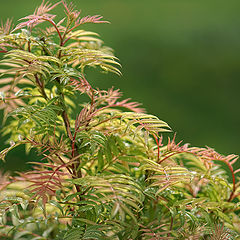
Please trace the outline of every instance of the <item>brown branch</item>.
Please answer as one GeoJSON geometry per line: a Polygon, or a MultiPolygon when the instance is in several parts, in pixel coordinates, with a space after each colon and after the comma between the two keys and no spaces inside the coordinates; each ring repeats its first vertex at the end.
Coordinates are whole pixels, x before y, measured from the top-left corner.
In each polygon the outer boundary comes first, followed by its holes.
{"type": "Polygon", "coordinates": [[[153,136],[157,145],[157,151],[158,149],[157,156],[157,162],[159,162],[160,158],[160,143],[161,145],[160,138],[159,140],[155,134],[153,134],[153,136]]]}
{"type": "MultiPolygon", "coordinates": [[[[65,163],[60,156],[56,153],[55,154],[58,158],[62,164],[66,164],[65,163]]],[[[65,167],[67,168],[68,172],[72,175],[73,174],[70,168],[66,165],[65,167]]]]}
{"type": "Polygon", "coordinates": [[[45,91],[43,82],[40,82],[42,81],[38,78],[37,74],[34,75],[35,77],[36,82],[40,89],[42,95],[47,101],[48,97],[45,91]]]}
{"type": "Polygon", "coordinates": [[[73,138],[70,127],[70,122],[66,111],[65,109],[62,113],[62,117],[65,125],[65,130],[66,128],[67,134],[68,136],[71,141],[73,140],[73,138]]]}
{"type": "Polygon", "coordinates": [[[28,41],[28,52],[31,52],[31,48],[30,41],[28,41]]]}
{"type": "Polygon", "coordinates": [[[43,17],[40,19],[42,19],[49,22],[50,23],[51,23],[56,30],[58,35],[60,39],[60,42],[64,41],[63,40],[62,36],[57,26],[54,21],[48,18],[43,17]]]}
{"type": "Polygon", "coordinates": [[[109,118],[101,121],[92,126],[92,128],[93,128],[101,124],[111,120],[116,119],[122,116],[115,116],[110,118],[109,118]]]}
{"type": "MultiPolygon", "coordinates": [[[[74,139],[71,131],[69,118],[65,109],[62,113],[62,117],[64,122],[66,131],[69,138],[71,142],[72,148],[72,158],[74,158],[78,156],[78,154],[77,147],[75,143],[75,139],[74,139]]],[[[77,171],[80,164],[79,163],[79,162],[74,163],[72,164],[73,178],[81,178],[82,176],[81,170],[77,171]]],[[[75,184],[75,185],[77,192],[79,192],[81,191],[79,186],[75,184]]],[[[64,100],[64,96],[62,93],[62,97],[64,100]]],[[[63,106],[64,108],[66,107],[64,106],[63,106]]]]}

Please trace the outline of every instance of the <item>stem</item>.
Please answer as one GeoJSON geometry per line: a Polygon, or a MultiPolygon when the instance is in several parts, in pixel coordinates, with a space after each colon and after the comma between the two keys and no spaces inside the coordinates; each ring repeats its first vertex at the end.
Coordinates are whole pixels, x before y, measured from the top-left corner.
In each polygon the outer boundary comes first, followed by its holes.
{"type": "Polygon", "coordinates": [[[231,194],[228,200],[228,202],[232,201],[235,197],[234,192],[235,194],[236,188],[236,181],[235,176],[232,165],[228,162],[225,163],[228,165],[228,166],[230,170],[232,175],[233,187],[231,194]]]}
{"type": "MultiPolygon", "coordinates": [[[[61,96],[63,100],[62,104],[64,109],[62,113],[62,116],[64,123],[67,134],[71,142],[72,150],[72,159],[78,156],[78,154],[77,147],[75,143],[76,133],[74,134],[74,138],[71,131],[71,130],[69,118],[67,113],[65,109],[64,99],[64,95],[65,94],[61,93],[61,96]]],[[[78,170],[78,168],[80,164],[78,161],[77,163],[73,163],[71,167],[72,169],[72,177],[75,178],[81,178],[82,176],[81,170],[78,170]]],[[[75,184],[75,189],[76,187],[77,192],[81,192],[80,186],[75,184]]],[[[58,78],[57,80],[59,82],[60,82],[58,78]]]]}
{"type": "MultiPolygon", "coordinates": [[[[64,40],[67,33],[67,28],[61,37],[60,43],[60,47],[63,47],[65,45],[66,41],[64,40]]],[[[58,58],[60,59],[62,55],[60,54],[62,54],[62,50],[59,50],[58,54],[58,58]]]]}
{"type": "MultiPolygon", "coordinates": [[[[71,130],[69,118],[67,113],[65,109],[64,96],[63,92],[62,94],[61,92],[61,96],[63,100],[63,107],[64,111],[62,112],[62,116],[67,134],[71,142],[72,152],[72,159],[73,159],[78,156],[78,154],[77,147],[75,143],[76,135],[76,130],[73,138],[71,130]]],[[[72,164],[72,177],[75,178],[81,178],[82,176],[81,169],[78,170],[80,163],[78,162],[72,164]]],[[[61,47],[65,44],[64,39],[67,33],[68,33],[67,28],[65,31],[62,36],[58,28],[54,22],[52,21],[49,22],[55,27],[60,39],[60,47],[61,47]]],[[[75,187],[77,192],[81,192],[80,186],[76,184],[75,183],[75,187]]],[[[60,49],[57,55],[57,56],[59,59],[61,58],[62,50],[60,49]]],[[[60,80],[59,79],[55,79],[59,82],[60,84],[60,80]]],[[[81,197],[78,198],[81,200],[81,197]]]]}
{"type": "Polygon", "coordinates": [[[67,41],[71,39],[71,37],[66,38],[63,42],[63,46],[64,45],[68,42],[67,41]]]}
{"type": "Polygon", "coordinates": [[[28,40],[28,52],[31,52],[30,40],[29,42],[28,40]]]}
{"type": "MultiPolygon", "coordinates": [[[[71,141],[72,149],[72,158],[74,158],[78,155],[77,148],[75,143],[76,133],[75,133],[73,138],[70,128],[70,124],[68,116],[66,111],[64,110],[62,114],[62,117],[64,121],[66,131],[67,131],[68,136],[71,141]]],[[[81,170],[77,171],[79,166],[79,163],[74,163],[76,164],[72,164],[73,178],[80,178],[82,177],[81,170]]],[[[80,191],[80,187],[77,185],[75,185],[76,188],[79,193],[80,191]]]]}
{"type": "Polygon", "coordinates": [[[40,39],[43,43],[43,44],[39,46],[41,46],[43,51],[45,54],[45,55],[50,56],[52,56],[52,54],[49,49],[45,46],[43,45],[47,43],[46,42],[44,38],[42,38],[40,39]]]}
{"type": "Polygon", "coordinates": [[[53,25],[53,26],[56,30],[61,42],[63,41],[62,35],[61,34],[57,26],[54,21],[47,18],[41,18],[46,21],[47,21],[53,25]]]}
{"type": "Polygon", "coordinates": [[[70,124],[68,116],[66,111],[65,109],[62,113],[62,117],[65,125],[65,130],[66,128],[67,134],[68,136],[71,141],[73,140],[73,138],[70,128],[70,124]]]}
{"type": "MultiPolygon", "coordinates": [[[[75,145],[75,140],[73,140],[73,137],[71,131],[69,118],[66,111],[67,110],[63,110],[62,116],[67,134],[70,140],[75,147],[74,147],[72,155],[72,158],[76,157],[78,154],[77,149],[75,145]]],[[[79,167],[79,163],[75,163],[77,164],[72,164],[73,178],[81,178],[82,176],[81,171],[77,171],[78,167],[79,167]]],[[[36,74],[35,76],[36,82],[40,88],[42,94],[45,99],[49,99],[48,98],[45,92],[43,83],[40,80],[36,74]]],[[[75,185],[77,192],[80,192],[80,187],[77,185],[75,185]]],[[[65,94],[61,93],[61,96],[63,100],[64,101],[64,95],[65,94]]],[[[65,105],[63,101],[63,103],[63,109],[66,109],[65,108],[65,105]]],[[[60,82],[59,80],[56,81],[60,82]]]]}
{"type": "Polygon", "coordinates": [[[101,121],[92,126],[92,128],[93,128],[105,122],[115,119],[119,118],[119,116],[116,116],[109,118],[101,121]]]}
{"type": "MultiPolygon", "coordinates": [[[[66,164],[65,163],[60,156],[56,153],[55,153],[58,158],[61,162],[62,164],[66,164]]],[[[68,171],[71,175],[73,174],[70,168],[66,166],[66,167],[68,171]]]]}
{"type": "Polygon", "coordinates": [[[174,156],[175,155],[180,153],[182,152],[175,152],[171,153],[170,155],[168,155],[157,163],[161,164],[159,163],[161,163],[170,157],[174,156]]]}
{"type": "Polygon", "coordinates": [[[160,158],[160,142],[155,134],[153,136],[156,142],[158,150],[157,161],[158,162],[160,158]]]}
{"type": "MultiPolygon", "coordinates": [[[[173,217],[171,215],[171,219],[169,231],[172,231],[173,225],[173,217]]],[[[170,233],[169,232],[167,236],[170,237],[170,233]]]]}
{"type": "Polygon", "coordinates": [[[40,89],[42,95],[47,101],[48,99],[48,98],[45,91],[44,86],[44,85],[40,80],[37,75],[36,73],[35,78],[36,82],[40,89]]]}

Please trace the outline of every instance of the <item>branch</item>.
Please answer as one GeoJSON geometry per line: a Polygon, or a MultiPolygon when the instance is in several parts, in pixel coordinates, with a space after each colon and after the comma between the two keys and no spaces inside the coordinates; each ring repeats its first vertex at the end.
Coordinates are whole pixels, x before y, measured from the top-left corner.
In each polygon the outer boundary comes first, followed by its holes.
{"type": "Polygon", "coordinates": [[[235,176],[232,165],[228,162],[226,160],[225,164],[226,163],[231,172],[233,184],[233,188],[230,196],[228,200],[228,202],[232,201],[235,197],[234,192],[235,194],[236,188],[236,181],[235,176]]]}
{"type": "Polygon", "coordinates": [[[68,137],[69,137],[72,142],[73,138],[70,128],[70,124],[68,116],[66,111],[65,109],[62,113],[62,117],[64,122],[68,137]]]}
{"type": "Polygon", "coordinates": [[[43,83],[41,82],[36,73],[35,78],[36,82],[39,87],[41,91],[42,96],[43,96],[47,101],[48,97],[46,94],[43,83]]]}

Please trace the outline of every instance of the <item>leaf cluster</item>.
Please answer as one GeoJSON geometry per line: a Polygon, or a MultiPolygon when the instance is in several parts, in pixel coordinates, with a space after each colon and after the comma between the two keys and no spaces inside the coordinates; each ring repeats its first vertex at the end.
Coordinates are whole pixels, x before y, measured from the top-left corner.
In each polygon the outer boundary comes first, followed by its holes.
{"type": "Polygon", "coordinates": [[[0,152],[0,158],[4,161],[8,152],[20,145],[24,145],[27,152],[34,148],[42,158],[40,162],[31,163],[32,171],[19,173],[14,178],[3,173],[0,177],[0,239],[60,239],[68,240],[89,239],[102,240],[113,239],[119,240],[134,239],[138,240],[171,239],[239,239],[240,230],[240,198],[239,169],[235,170],[234,165],[238,158],[234,155],[222,156],[209,147],[203,148],[191,147],[187,144],[176,143],[175,138],[169,139],[167,144],[163,144],[163,135],[171,130],[168,124],[157,117],[146,113],[139,104],[128,99],[121,100],[122,93],[117,89],[102,90],[94,87],[86,78],[85,67],[98,67],[102,70],[115,73],[120,75],[119,64],[111,49],[104,46],[98,34],[80,29],[81,25],[88,23],[106,23],[100,15],[80,17],[80,11],[76,10],[73,5],[62,0],[54,5],[43,1],[33,14],[23,18],[15,28],[9,20],[0,27],[0,47],[5,55],[1,62],[0,95],[0,103],[7,121],[1,133],[9,136],[10,147],[0,152]],[[64,8],[65,18],[57,20],[52,11],[56,6],[64,8]],[[75,98],[79,95],[84,95],[88,101],[78,103],[75,98]],[[38,28],[43,22],[48,26],[44,29],[38,28]]]}

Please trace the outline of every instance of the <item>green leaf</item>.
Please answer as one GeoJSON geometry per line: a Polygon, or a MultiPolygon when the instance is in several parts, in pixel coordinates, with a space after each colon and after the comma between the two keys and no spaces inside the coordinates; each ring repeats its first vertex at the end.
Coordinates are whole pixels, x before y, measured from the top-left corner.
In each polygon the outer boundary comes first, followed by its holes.
{"type": "Polygon", "coordinates": [[[106,160],[109,164],[112,160],[113,156],[112,155],[110,146],[108,142],[107,142],[104,149],[104,154],[106,158],[106,160]]]}
{"type": "Polygon", "coordinates": [[[88,226],[84,234],[82,239],[85,240],[104,240],[108,239],[105,237],[107,237],[101,229],[101,226],[95,225],[93,226],[88,226]]]}
{"type": "Polygon", "coordinates": [[[54,206],[58,208],[61,212],[63,215],[64,213],[63,207],[58,203],[58,202],[54,200],[50,200],[49,203],[54,206]]]}
{"type": "Polygon", "coordinates": [[[111,151],[112,152],[114,156],[118,156],[119,155],[119,151],[117,145],[116,144],[115,137],[114,136],[110,136],[108,139],[108,141],[111,151]]]}
{"type": "Polygon", "coordinates": [[[7,153],[13,149],[21,144],[20,142],[18,143],[16,143],[12,141],[10,143],[10,147],[3,149],[0,153],[0,160],[1,160],[5,162],[5,158],[7,153]]]}
{"type": "Polygon", "coordinates": [[[84,232],[84,228],[80,227],[76,228],[74,228],[66,232],[64,236],[63,240],[82,240],[82,237],[84,232]]]}
{"type": "Polygon", "coordinates": [[[97,168],[98,166],[98,172],[101,172],[104,166],[104,163],[102,150],[99,150],[98,153],[98,158],[97,156],[98,163],[97,168]]]}
{"type": "Polygon", "coordinates": [[[123,209],[125,213],[129,215],[136,224],[137,222],[137,220],[135,216],[131,210],[124,204],[120,204],[121,208],[123,209]]]}
{"type": "Polygon", "coordinates": [[[124,112],[122,115],[121,120],[126,122],[127,123],[127,127],[125,131],[127,132],[131,130],[135,133],[137,133],[141,130],[143,129],[147,132],[151,134],[154,134],[158,136],[158,133],[161,132],[167,132],[171,131],[171,129],[167,123],[161,120],[157,117],[153,115],[142,113],[128,112],[124,112]]]}
{"type": "Polygon", "coordinates": [[[218,216],[223,220],[230,224],[232,224],[232,221],[230,217],[226,214],[219,210],[216,210],[216,215],[218,216]]]}

